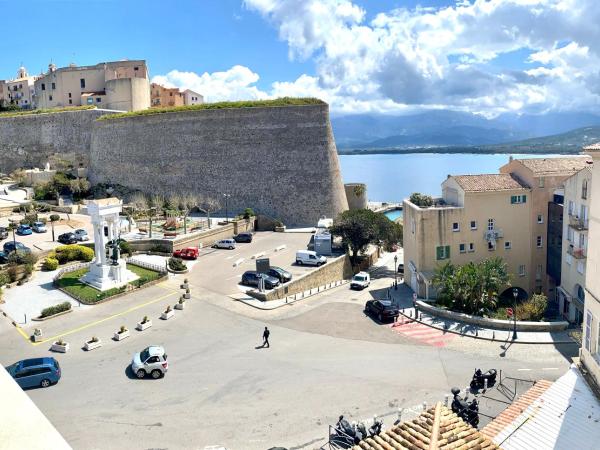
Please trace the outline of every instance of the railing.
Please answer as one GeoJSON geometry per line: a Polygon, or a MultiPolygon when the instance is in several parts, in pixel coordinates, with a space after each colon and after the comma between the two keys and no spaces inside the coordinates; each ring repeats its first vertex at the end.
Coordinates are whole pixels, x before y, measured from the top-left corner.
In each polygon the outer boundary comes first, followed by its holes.
{"type": "Polygon", "coordinates": [[[84,263],[80,263],[72,265],[71,265],[60,270],[59,271],[53,278],[54,282],[55,281],[62,277],[64,274],[76,271],[85,268],[89,268],[92,263],[90,262],[86,262],[84,263]]]}
{"type": "Polygon", "coordinates": [[[573,246],[569,246],[567,250],[567,253],[573,256],[574,258],[579,259],[585,259],[586,257],[586,249],[584,248],[578,248],[573,246]]]}
{"type": "Polygon", "coordinates": [[[127,264],[130,264],[150,270],[158,272],[162,274],[167,273],[167,271],[166,266],[164,266],[157,264],[151,263],[137,259],[135,257],[131,257],[126,259],[127,264]]]}
{"type": "Polygon", "coordinates": [[[588,220],[580,218],[576,216],[570,215],[569,218],[569,226],[579,231],[588,230],[588,224],[589,224],[588,220]]]}

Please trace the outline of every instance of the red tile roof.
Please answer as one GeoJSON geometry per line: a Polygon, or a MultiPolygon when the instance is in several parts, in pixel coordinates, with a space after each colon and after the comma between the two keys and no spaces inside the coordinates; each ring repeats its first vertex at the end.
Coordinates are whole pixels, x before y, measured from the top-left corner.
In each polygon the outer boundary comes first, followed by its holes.
{"type": "Polygon", "coordinates": [[[529,189],[529,187],[521,183],[509,174],[483,174],[479,175],[463,175],[451,176],[450,178],[454,179],[464,191],[469,192],[500,191],[507,190],[520,190],[529,189]]]}

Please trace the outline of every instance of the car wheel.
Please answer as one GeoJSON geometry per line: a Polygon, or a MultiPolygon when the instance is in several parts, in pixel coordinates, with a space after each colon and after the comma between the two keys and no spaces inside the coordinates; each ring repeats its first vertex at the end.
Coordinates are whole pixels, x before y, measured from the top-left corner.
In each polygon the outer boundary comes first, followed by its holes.
{"type": "Polygon", "coordinates": [[[138,379],[142,379],[144,378],[146,374],[144,370],[143,369],[139,369],[136,374],[136,375],[138,379]]]}
{"type": "Polygon", "coordinates": [[[301,260],[297,260],[296,263],[298,265],[302,265],[303,264],[301,260]]]}
{"type": "Polygon", "coordinates": [[[152,379],[159,379],[162,374],[162,372],[160,370],[156,369],[151,372],[152,379]]]}
{"type": "Polygon", "coordinates": [[[379,322],[383,322],[383,317],[381,313],[379,313],[378,316],[378,320],[379,322]]]}
{"type": "Polygon", "coordinates": [[[235,248],[232,246],[230,246],[229,249],[232,250],[235,248]]]}
{"type": "Polygon", "coordinates": [[[46,388],[50,386],[51,384],[50,380],[46,379],[43,379],[40,384],[42,388],[46,388]]]}

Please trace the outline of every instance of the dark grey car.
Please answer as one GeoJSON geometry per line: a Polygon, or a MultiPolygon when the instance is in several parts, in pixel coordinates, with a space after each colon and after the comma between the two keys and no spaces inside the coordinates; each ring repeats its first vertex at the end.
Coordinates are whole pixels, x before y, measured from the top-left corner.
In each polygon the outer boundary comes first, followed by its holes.
{"type": "Polygon", "coordinates": [[[272,289],[278,286],[280,283],[278,279],[268,275],[254,271],[246,271],[242,276],[241,283],[245,285],[252,286],[258,286],[260,278],[264,278],[265,288],[268,289],[272,289]]]}

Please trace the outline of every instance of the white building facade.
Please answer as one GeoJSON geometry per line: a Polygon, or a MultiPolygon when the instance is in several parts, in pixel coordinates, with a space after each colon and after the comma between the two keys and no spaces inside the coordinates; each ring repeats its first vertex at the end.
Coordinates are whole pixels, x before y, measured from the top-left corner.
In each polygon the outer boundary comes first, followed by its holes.
{"type": "Polygon", "coordinates": [[[35,91],[34,89],[35,77],[29,75],[25,67],[20,67],[18,71],[15,79],[9,80],[4,80],[0,81],[0,99],[4,105],[16,105],[23,109],[30,109],[34,107],[35,99],[34,100],[35,91]]]}

